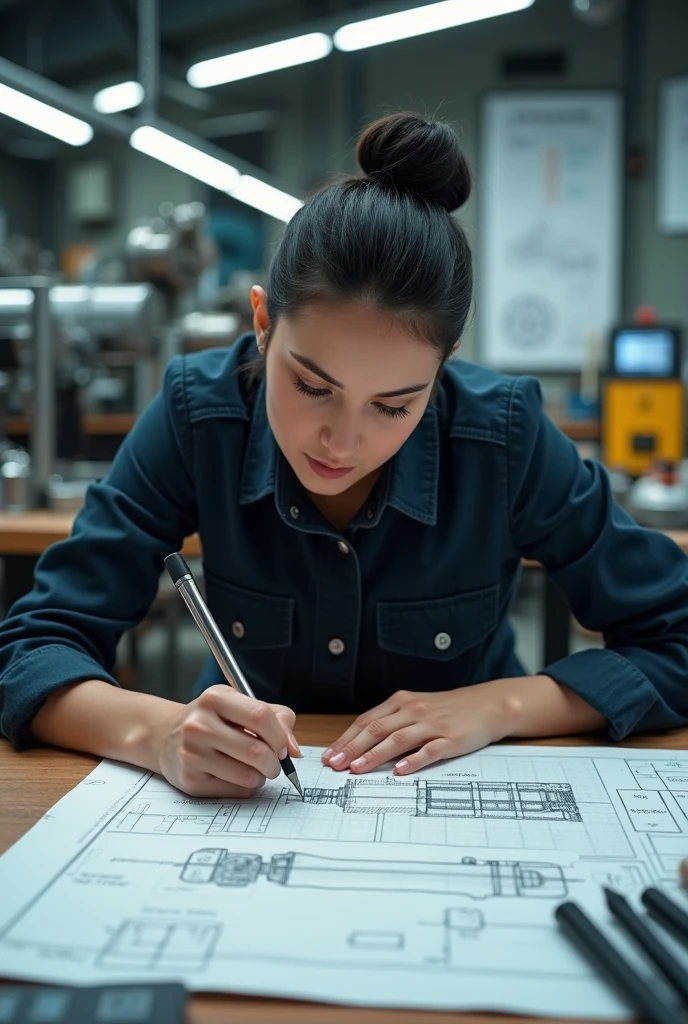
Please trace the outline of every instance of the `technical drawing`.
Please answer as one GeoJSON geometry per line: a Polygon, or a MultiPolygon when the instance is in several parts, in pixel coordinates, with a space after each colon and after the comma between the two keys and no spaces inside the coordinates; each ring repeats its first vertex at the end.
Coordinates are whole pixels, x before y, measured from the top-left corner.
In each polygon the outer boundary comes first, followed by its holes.
{"type": "Polygon", "coordinates": [[[148,804],[139,804],[117,821],[116,830],[120,832],[141,832],[158,835],[164,834],[209,835],[224,833],[265,834],[279,811],[281,832],[271,831],[288,839],[283,833],[295,814],[301,815],[304,803],[311,807],[334,808],[346,814],[377,815],[369,840],[382,840],[386,816],[404,816],[421,819],[501,819],[558,822],[583,822],[570,783],[508,782],[470,782],[350,778],[339,788],[305,787],[303,801],[289,788],[283,788],[277,797],[212,805],[195,813],[171,814],[154,813],[148,804]]]}
{"type": "MultiPolygon", "coordinates": [[[[383,780],[350,778],[343,787],[333,789],[309,788],[304,789],[304,802],[314,804],[336,804],[346,813],[384,813],[429,816],[482,818],[486,817],[581,822],[582,818],[570,785],[566,783],[479,782],[429,781],[417,779],[410,783],[395,779],[383,780]]],[[[285,790],[291,803],[291,794],[285,790]]]]}
{"type": "Polygon", "coordinates": [[[367,931],[358,930],[351,933],[347,938],[347,943],[351,948],[375,951],[391,951],[404,949],[405,937],[402,932],[378,931],[371,930],[367,931]]]}
{"type": "Polygon", "coordinates": [[[97,961],[97,966],[109,969],[121,969],[129,972],[139,970],[181,971],[190,972],[203,970],[211,960],[223,927],[218,924],[127,919],[119,927],[103,949],[97,961]]]}
{"type": "Polygon", "coordinates": [[[214,883],[219,886],[244,887],[264,876],[270,882],[289,887],[386,891],[406,891],[463,895],[476,899],[484,899],[491,896],[557,898],[567,896],[568,888],[562,868],[552,863],[488,860],[465,857],[456,862],[389,861],[379,860],[350,860],[291,852],[273,855],[268,862],[258,854],[234,853],[224,848],[209,848],[196,851],[189,856],[180,873],[181,881],[196,884],[214,883]]]}

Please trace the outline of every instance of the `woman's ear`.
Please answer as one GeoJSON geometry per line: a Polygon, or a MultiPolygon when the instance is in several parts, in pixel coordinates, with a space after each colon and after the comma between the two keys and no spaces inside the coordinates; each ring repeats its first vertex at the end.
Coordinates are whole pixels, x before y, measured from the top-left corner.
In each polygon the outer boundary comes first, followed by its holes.
{"type": "Polygon", "coordinates": [[[265,336],[269,327],[269,320],[267,306],[267,295],[264,289],[258,285],[253,285],[250,295],[253,312],[253,324],[257,342],[259,347],[263,346],[265,342],[265,336]]]}

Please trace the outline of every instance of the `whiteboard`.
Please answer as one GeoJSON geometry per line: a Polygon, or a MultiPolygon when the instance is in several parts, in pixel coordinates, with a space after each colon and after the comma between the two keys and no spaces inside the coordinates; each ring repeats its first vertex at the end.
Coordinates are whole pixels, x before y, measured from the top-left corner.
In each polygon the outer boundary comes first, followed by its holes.
{"type": "Polygon", "coordinates": [[[660,87],[659,133],[658,146],[658,200],[657,209],[659,230],[668,233],[688,233],[688,76],[665,80],[660,87]]]}
{"type": "Polygon", "coordinates": [[[479,314],[482,361],[499,369],[522,371],[579,371],[593,339],[606,334],[619,317],[620,305],[622,167],[621,146],[622,104],[620,95],[606,91],[558,92],[514,92],[490,94],[483,100],[480,187],[479,314]]]}

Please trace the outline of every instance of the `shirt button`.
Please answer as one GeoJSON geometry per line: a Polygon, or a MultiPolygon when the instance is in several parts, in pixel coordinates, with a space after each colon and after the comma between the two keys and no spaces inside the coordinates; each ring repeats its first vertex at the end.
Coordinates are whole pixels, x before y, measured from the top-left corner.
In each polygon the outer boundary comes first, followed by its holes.
{"type": "Polygon", "coordinates": [[[366,513],[367,520],[371,520],[375,517],[374,516],[375,513],[373,509],[368,509],[366,513]]]}
{"type": "Polygon", "coordinates": [[[339,638],[332,638],[328,644],[328,648],[331,654],[338,656],[342,654],[345,649],[345,645],[343,641],[339,638]]]}
{"type": "Polygon", "coordinates": [[[344,554],[349,554],[349,547],[345,542],[341,540],[337,542],[337,546],[340,552],[344,554]]]}
{"type": "Polygon", "coordinates": [[[452,640],[451,636],[445,632],[439,632],[434,639],[434,644],[437,649],[443,651],[447,650],[451,646],[452,640]]]}
{"type": "Polygon", "coordinates": [[[245,628],[242,622],[237,620],[232,623],[231,629],[232,633],[237,639],[242,639],[245,635],[245,628]]]}
{"type": "Polygon", "coordinates": [[[290,514],[293,519],[299,519],[300,511],[297,505],[292,505],[290,508],[290,514]]]}

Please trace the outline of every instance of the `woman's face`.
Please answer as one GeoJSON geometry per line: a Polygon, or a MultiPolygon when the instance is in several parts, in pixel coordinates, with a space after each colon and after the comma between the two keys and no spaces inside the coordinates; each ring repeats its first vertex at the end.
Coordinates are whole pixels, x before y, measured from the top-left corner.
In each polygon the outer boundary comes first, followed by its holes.
{"type": "MultiPolygon", "coordinates": [[[[421,418],[429,400],[439,365],[437,350],[404,331],[392,318],[365,303],[341,303],[315,302],[292,316],[279,318],[271,334],[267,352],[267,416],[276,441],[304,487],[313,494],[338,495],[382,466],[401,447],[421,418]]],[[[254,321],[258,343],[262,344],[268,323],[265,291],[253,288],[254,321]]]]}

